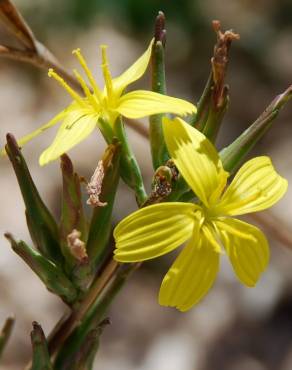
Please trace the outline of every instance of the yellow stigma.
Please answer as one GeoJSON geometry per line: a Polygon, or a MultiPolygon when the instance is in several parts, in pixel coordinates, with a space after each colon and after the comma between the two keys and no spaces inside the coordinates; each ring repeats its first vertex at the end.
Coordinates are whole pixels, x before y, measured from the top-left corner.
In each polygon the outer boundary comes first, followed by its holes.
{"type": "Polygon", "coordinates": [[[86,105],[83,99],[79,95],[79,94],[74,91],[65,81],[62,77],[57,74],[51,67],[48,72],[48,76],[51,77],[52,77],[57,81],[58,81],[61,86],[70,94],[72,98],[78,102],[81,106],[85,107],[86,105]]]}
{"type": "Polygon", "coordinates": [[[78,47],[78,49],[73,50],[72,54],[76,56],[86,75],[90,83],[94,93],[96,96],[99,102],[102,103],[102,95],[101,91],[94,78],[82,54],[81,55],[81,51],[78,47]]]}
{"type": "Polygon", "coordinates": [[[107,45],[100,45],[101,50],[102,54],[102,65],[101,65],[103,72],[105,83],[107,89],[107,93],[110,98],[113,94],[113,89],[111,73],[110,73],[107,55],[106,51],[107,47],[107,45]]]}

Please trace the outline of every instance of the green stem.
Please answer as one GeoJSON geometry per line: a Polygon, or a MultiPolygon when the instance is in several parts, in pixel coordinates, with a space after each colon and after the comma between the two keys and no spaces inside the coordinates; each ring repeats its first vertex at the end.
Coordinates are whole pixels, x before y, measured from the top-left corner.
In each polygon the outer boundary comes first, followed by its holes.
{"type": "Polygon", "coordinates": [[[147,195],[144,186],[143,180],[140,169],[134,154],[129,144],[126,134],[123,122],[120,116],[115,123],[115,134],[121,143],[122,147],[121,158],[121,164],[120,162],[121,170],[121,176],[125,183],[131,188],[135,191],[136,199],[139,206],[147,199],[147,195]]]}
{"type": "Polygon", "coordinates": [[[102,181],[102,186],[100,196],[101,201],[107,204],[103,207],[94,207],[89,229],[88,242],[87,240],[86,248],[93,271],[96,271],[97,266],[100,264],[106,252],[112,226],[111,220],[112,218],[112,212],[120,175],[120,160],[121,150],[120,143],[113,143],[114,144],[110,144],[106,150],[102,158],[104,177],[102,181]]]}
{"type": "Polygon", "coordinates": [[[51,356],[62,346],[65,341],[77,326],[82,321],[84,317],[87,313],[92,305],[114,275],[116,270],[118,269],[118,263],[112,260],[111,260],[105,268],[100,276],[94,281],[86,294],[81,302],[76,302],[76,304],[69,316],[63,318],[49,337],[48,341],[48,345],[51,356]]]}
{"type": "Polygon", "coordinates": [[[62,347],[61,351],[58,354],[55,365],[56,370],[68,370],[72,368],[72,359],[75,353],[79,351],[89,333],[104,319],[106,313],[112,302],[130,275],[139,264],[132,265],[126,264],[120,266],[117,270],[112,280],[110,280],[107,287],[90,308],[84,318],[81,325],[75,329],[73,333],[68,338],[62,347]]]}
{"type": "MultiPolygon", "coordinates": [[[[165,53],[164,49],[166,32],[165,27],[165,17],[163,13],[159,11],[155,24],[155,40],[152,49],[151,61],[152,63],[152,71],[151,75],[152,79],[152,91],[165,95],[167,93],[166,89],[165,66],[165,53]]],[[[169,158],[168,152],[164,138],[162,127],[162,122],[163,114],[158,114],[149,117],[149,128],[150,142],[153,166],[154,170],[165,163],[169,158]]]]}

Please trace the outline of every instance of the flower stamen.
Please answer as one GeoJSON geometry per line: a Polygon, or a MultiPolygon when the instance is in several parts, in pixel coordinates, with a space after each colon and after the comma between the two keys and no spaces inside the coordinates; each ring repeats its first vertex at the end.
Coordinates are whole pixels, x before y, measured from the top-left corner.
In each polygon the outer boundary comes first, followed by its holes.
{"type": "Polygon", "coordinates": [[[101,48],[102,56],[102,63],[101,67],[102,69],[108,97],[111,98],[113,95],[113,89],[111,73],[110,73],[107,55],[106,51],[107,47],[106,45],[101,45],[100,48],[101,48]]]}
{"type": "Polygon", "coordinates": [[[98,100],[101,104],[102,102],[102,93],[93,76],[79,48],[74,50],[73,50],[72,54],[76,56],[86,75],[98,100]]]}
{"type": "Polygon", "coordinates": [[[86,83],[82,77],[77,70],[74,69],[73,71],[83,90],[86,96],[90,102],[94,107],[95,109],[99,111],[100,109],[99,104],[98,106],[97,102],[91,92],[86,83]]]}
{"type": "Polygon", "coordinates": [[[50,68],[48,74],[49,77],[53,77],[56,81],[58,81],[61,86],[70,94],[73,99],[79,103],[82,107],[86,107],[86,105],[83,99],[79,95],[79,94],[74,91],[65,81],[62,77],[57,74],[54,70],[50,68]]]}

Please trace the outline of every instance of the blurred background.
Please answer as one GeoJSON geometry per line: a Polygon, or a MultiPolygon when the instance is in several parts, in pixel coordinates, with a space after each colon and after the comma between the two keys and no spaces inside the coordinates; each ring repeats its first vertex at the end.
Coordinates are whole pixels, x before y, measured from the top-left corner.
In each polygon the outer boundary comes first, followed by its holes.
{"type": "MultiPolygon", "coordinates": [[[[219,149],[227,144],[252,123],[276,95],[285,90],[292,82],[292,4],[290,0],[179,0],[14,0],[16,4],[39,39],[53,51],[66,67],[73,68],[78,64],[70,52],[77,47],[81,48],[97,79],[101,83],[99,43],[108,44],[111,69],[114,76],[122,72],[145,50],[153,34],[153,23],[158,11],[163,9],[167,18],[167,44],[166,55],[168,94],[194,101],[198,100],[208,76],[213,48],[216,38],[211,26],[212,19],[219,19],[224,29],[232,28],[241,35],[241,39],[232,45],[227,81],[231,90],[231,103],[218,142],[219,149]]],[[[109,315],[113,324],[105,329],[95,369],[117,370],[292,370],[292,251],[279,242],[271,230],[266,229],[272,251],[271,264],[256,288],[248,289],[241,286],[234,275],[226,258],[222,258],[221,270],[215,286],[201,304],[185,314],[158,305],[157,296],[161,280],[176,255],[171,255],[146,263],[133,276],[114,304],[109,315]]],[[[0,158],[0,165],[0,245],[0,326],[8,314],[15,313],[16,326],[3,358],[0,369],[11,370],[20,369],[31,355],[29,335],[33,319],[40,322],[47,334],[66,309],[61,301],[45,290],[41,282],[12,251],[2,235],[7,231],[29,242],[24,213],[24,207],[12,169],[7,159],[0,158]]],[[[65,92],[42,70],[10,60],[0,59],[0,143],[4,146],[6,133],[10,132],[19,138],[49,120],[71,100],[65,92]]],[[[56,132],[54,128],[26,146],[23,151],[42,196],[57,217],[60,213],[61,181],[59,163],[55,162],[41,169],[38,164],[38,156],[49,145],[56,132]]],[[[292,182],[292,101],[281,113],[274,125],[252,154],[266,154],[271,156],[279,172],[292,182]]],[[[79,174],[89,178],[106,146],[97,132],[69,153],[79,174]]],[[[149,148],[145,139],[128,128],[130,139],[142,169],[145,182],[149,189],[152,173],[149,148]]],[[[277,228],[292,231],[292,192],[291,187],[286,196],[271,212],[279,219],[277,228]]],[[[133,194],[121,183],[114,215],[116,222],[135,208],[133,194]]],[[[149,88],[149,74],[135,86],[149,88]]],[[[0,27],[0,44],[7,40],[7,35],[0,27]]]]}

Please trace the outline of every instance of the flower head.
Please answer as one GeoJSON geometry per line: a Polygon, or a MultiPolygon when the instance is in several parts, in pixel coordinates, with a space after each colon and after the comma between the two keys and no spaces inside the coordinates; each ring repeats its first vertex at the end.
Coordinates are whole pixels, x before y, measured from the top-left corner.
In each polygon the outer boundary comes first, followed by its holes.
{"type": "Polygon", "coordinates": [[[53,142],[42,154],[40,158],[40,164],[44,165],[54,160],[86,138],[97,126],[104,132],[107,130],[111,130],[116,119],[120,115],[129,118],[141,118],[150,115],[162,113],[173,113],[179,115],[184,115],[194,112],[196,108],[193,104],[183,100],[159,94],[154,92],[142,90],[133,91],[124,94],[126,87],[141,77],[145,72],[150,60],[153,41],[151,42],[147,50],[133,65],[117,78],[112,78],[109,67],[106,49],[106,45],[101,45],[102,62],[101,67],[105,83],[102,91],[94,79],[93,75],[79,49],[73,51],[87,77],[90,88],[77,70],[74,70],[75,77],[79,82],[84,92],[84,96],[79,95],[62,77],[57,74],[54,70],[50,69],[48,75],[57,80],[62,87],[66,90],[73,100],[71,104],[45,125],[28,135],[18,141],[19,145],[23,145],[52,126],[62,120],[62,123],[53,142]]]}
{"type": "Polygon", "coordinates": [[[115,260],[123,262],[134,262],[155,258],[173,250],[185,242],[188,242],[166,275],[162,283],[159,296],[159,304],[175,307],[182,311],[188,310],[206,294],[214,282],[219,266],[219,258],[224,248],[238,278],[245,286],[253,287],[268,264],[269,256],[268,243],[263,233],[256,227],[232,217],[238,215],[264,210],[277,202],[287,190],[287,181],[277,174],[272,165],[270,158],[265,156],[257,157],[246,162],[237,173],[228,187],[227,184],[228,173],[224,169],[217,151],[204,135],[177,117],[174,121],[165,118],[163,125],[165,140],[170,154],[181,174],[199,199],[199,204],[178,202],[157,204],[143,208],[133,213],[120,222],[113,233],[116,241],[115,260]]]}

